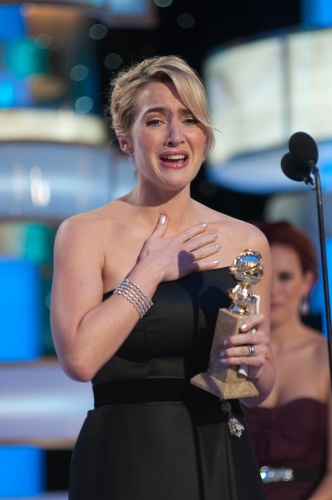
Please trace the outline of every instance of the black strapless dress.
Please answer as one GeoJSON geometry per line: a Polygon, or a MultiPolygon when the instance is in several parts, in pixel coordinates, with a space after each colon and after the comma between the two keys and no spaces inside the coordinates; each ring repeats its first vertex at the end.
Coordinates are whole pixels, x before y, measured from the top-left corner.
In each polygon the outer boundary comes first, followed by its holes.
{"type": "MultiPolygon", "coordinates": [[[[218,398],[190,384],[189,380],[194,375],[207,369],[218,309],[229,305],[228,289],[235,285],[227,267],[192,274],[176,281],[161,283],[154,294],[154,305],[137,325],[119,350],[92,380],[95,399],[95,409],[89,411],[75,446],[71,467],[69,500],[258,500],[266,499],[248,428],[240,438],[230,436],[226,416],[221,410],[218,398]]],[[[233,413],[246,426],[238,400],[232,400],[233,413]]]]}

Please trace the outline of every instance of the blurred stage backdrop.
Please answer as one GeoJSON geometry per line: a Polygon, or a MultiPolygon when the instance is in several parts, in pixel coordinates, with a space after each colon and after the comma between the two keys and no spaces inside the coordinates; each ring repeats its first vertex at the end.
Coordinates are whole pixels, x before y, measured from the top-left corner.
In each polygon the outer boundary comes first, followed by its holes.
{"type": "MultiPolygon", "coordinates": [[[[39,0],[25,2],[0,0],[0,325],[0,498],[67,498],[68,473],[71,451],[86,413],[93,403],[90,385],[72,381],[62,373],[57,361],[50,332],[49,317],[54,238],[59,224],[67,216],[95,208],[130,190],[136,184],[132,168],[111,136],[105,115],[110,80],[123,66],[152,55],[175,54],[183,56],[200,74],[207,88],[212,122],[216,130],[216,146],[193,184],[192,196],[213,208],[248,221],[288,219],[307,232],[319,247],[316,196],[304,183],[297,183],[285,177],[280,168],[281,157],[288,151],[288,139],[294,132],[305,131],[318,142],[328,260],[332,259],[332,75],[332,6],[329,0],[269,0],[115,0],[39,0]]],[[[320,281],[311,299],[311,323],[326,330],[322,285],[320,281]]]]}

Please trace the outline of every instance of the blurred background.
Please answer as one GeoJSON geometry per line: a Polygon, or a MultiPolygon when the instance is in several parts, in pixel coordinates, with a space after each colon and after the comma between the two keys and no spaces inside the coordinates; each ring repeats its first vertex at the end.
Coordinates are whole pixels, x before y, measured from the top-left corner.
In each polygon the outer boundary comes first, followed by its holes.
{"type": "MultiPolygon", "coordinates": [[[[185,58],[199,73],[207,89],[213,124],[216,130],[216,147],[203,166],[192,187],[192,197],[215,209],[247,221],[287,219],[308,233],[319,247],[316,195],[306,184],[289,180],[281,171],[280,160],[288,150],[288,139],[296,131],[308,132],[318,144],[328,262],[332,260],[332,6],[329,0],[122,0],[39,0],[25,2],[0,0],[0,274],[1,278],[0,301],[0,498],[67,498],[68,470],[72,448],[86,413],[93,403],[90,385],[71,381],[62,372],[58,365],[50,333],[49,316],[54,236],[61,221],[71,215],[93,209],[129,191],[135,183],[132,167],[120,151],[110,132],[106,115],[111,77],[130,63],[155,55],[177,54],[185,58]]],[[[311,299],[311,313],[307,320],[325,331],[323,286],[320,280],[311,299]]]]}

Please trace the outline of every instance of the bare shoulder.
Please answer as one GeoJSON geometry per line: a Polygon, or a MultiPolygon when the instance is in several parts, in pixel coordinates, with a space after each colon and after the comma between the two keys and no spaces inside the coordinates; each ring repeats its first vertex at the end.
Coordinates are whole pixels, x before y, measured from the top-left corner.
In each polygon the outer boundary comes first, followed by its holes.
{"type": "Polygon", "coordinates": [[[317,361],[320,362],[328,361],[328,343],[326,337],[319,331],[315,330],[311,328],[308,328],[308,337],[314,349],[316,357],[317,357],[317,361]]]}
{"type": "Polygon", "coordinates": [[[97,250],[99,243],[102,247],[105,240],[110,238],[112,233],[119,231],[119,227],[124,216],[119,217],[117,212],[121,213],[117,201],[113,201],[108,204],[91,211],[78,214],[65,219],[60,225],[56,235],[55,246],[55,250],[65,247],[67,251],[71,248],[76,248],[83,245],[85,249],[93,246],[97,250]]]}
{"type": "Polygon", "coordinates": [[[233,255],[237,254],[244,249],[248,248],[260,252],[265,258],[269,258],[269,245],[265,236],[255,225],[216,211],[206,207],[204,207],[202,211],[207,221],[212,227],[216,229],[225,250],[229,250],[233,255]]]}
{"type": "Polygon", "coordinates": [[[327,399],[330,394],[330,369],[329,356],[328,343],[326,338],[321,332],[308,328],[308,347],[307,351],[308,363],[314,368],[314,372],[318,378],[320,373],[326,382],[327,394],[327,399]]]}
{"type": "Polygon", "coordinates": [[[326,338],[323,333],[315,329],[304,324],[302,324],[301,330],[299,333],[300,340],[299,347],[299,353],[302,348],[302,359],[307,358],[311,363],[315,365],[318,370],[322,369],[329,364],[328,343],[326,338]]]}
{"type": "Polygon", "coordinates": [[[91,212],[79,214],[70,217],[64,220],[60,225],[57,232],[56,237],[56,245],[68,244],[73,243],[79,239],[80,240],[84,238],[84,236],[91,237],[98,229],[98,224],[96,224],[98,217],[91,212]]]}
{"type": "Polygon", "coordinates": [[[229,222],[230,228],[234,235],[235,231],[238,237],[244,238],[244,241],[248,242],[249,246],[257,243],[263,245],[268,245],[267,240],[265,236],[258,227],[252,224],[235,218],[229,217],[229,222]]]}

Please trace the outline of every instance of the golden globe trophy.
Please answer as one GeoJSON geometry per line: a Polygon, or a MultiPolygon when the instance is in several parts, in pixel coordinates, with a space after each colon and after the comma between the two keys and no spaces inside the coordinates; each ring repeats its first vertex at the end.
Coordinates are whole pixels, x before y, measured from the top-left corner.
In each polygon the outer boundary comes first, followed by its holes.
{"type": "Polygon", "coordinates": [[[246,366],[224,366],[220,361],[220,356],[221,346],[225,338],[231,335],[238,334],[241,324],[245,322],[248,317],[256,313],[258,309],[258,296],[253,295],[251,287],[260,281],[263,277],[264,269],[261,255],[257,251],[246,249],[237,256],[230,268],[231,273],[238,284],[232,289],[227,291],[233,302],[228,309],[223,308],[219,310],[214,335],[210,356],[209,364],[207,372],[198,374],[191,379],[192,384],[217,396],[223,399],[229,399],[258,396],[258,392],[253,383],[247,380],[246,371],[246,366]]]}

